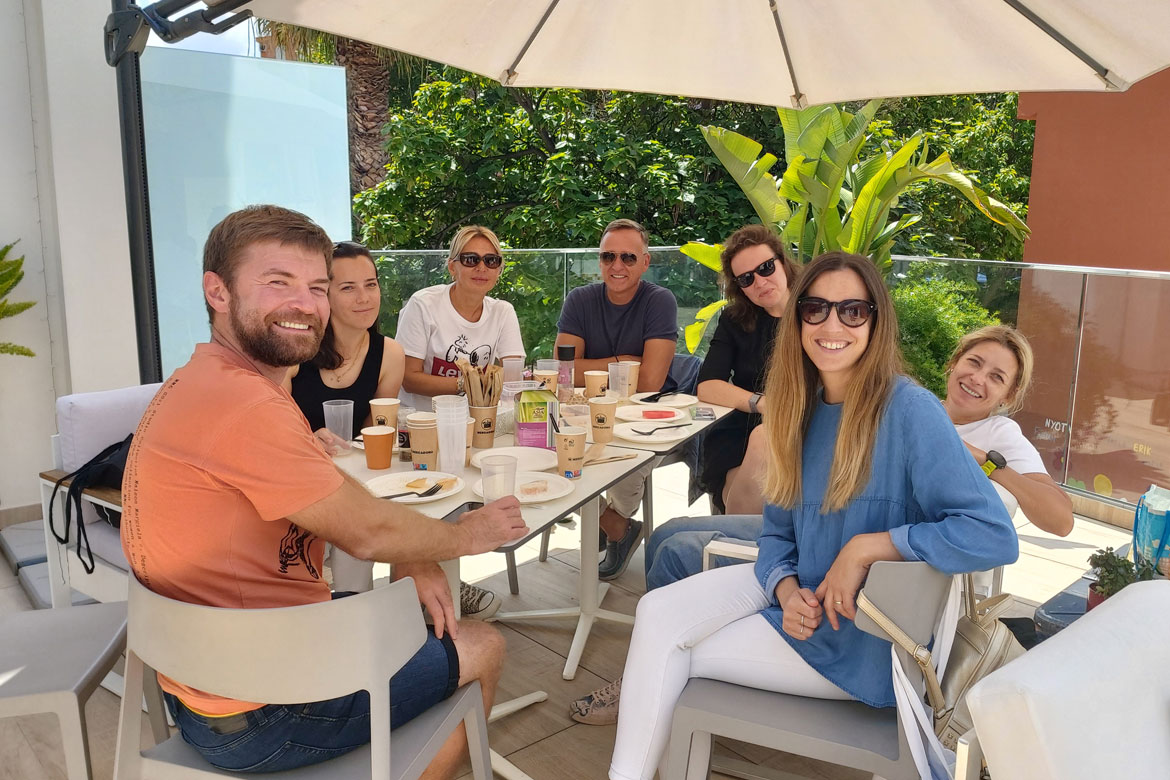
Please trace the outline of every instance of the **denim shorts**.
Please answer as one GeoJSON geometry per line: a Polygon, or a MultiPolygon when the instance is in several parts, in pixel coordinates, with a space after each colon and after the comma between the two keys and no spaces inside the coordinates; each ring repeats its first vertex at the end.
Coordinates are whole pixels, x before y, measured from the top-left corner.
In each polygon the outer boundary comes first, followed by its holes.
{"type": "MultiPolygon", "coordinates": [[[[367,691],[358,692],[326,701],[289,705],[266,705],[256,710],[223,717],[203,716],[189,709],[173,695],[165,694],[167,705],[184,739],[216,767],[234,772],[275,772],[311,765],[346,753],[370,741],[369,698],[367,691]]],[[[391,728],[397,728],[453,694],[458,686],[459,662],[454,644],[447,633],[441,640],[429,632],[425,644],[391,679],[391,728]]]]}

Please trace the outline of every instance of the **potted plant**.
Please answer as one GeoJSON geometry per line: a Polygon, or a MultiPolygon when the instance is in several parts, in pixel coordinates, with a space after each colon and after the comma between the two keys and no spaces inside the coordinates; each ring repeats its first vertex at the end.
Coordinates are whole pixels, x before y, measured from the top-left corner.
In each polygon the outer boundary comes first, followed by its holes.
{"type": "Polygon", "coordinates": [[[1112,548],[1099,549],[1087,559],[1096,572],[1096,581],[1090,584],[1087,599],[1086,611],[1090,610],[1126,586],[1135,582],[1153,579],[1154,571],[1152,565],[1144,561],[1135,564],[1127,558],[1116,553],[1112,548]]]}

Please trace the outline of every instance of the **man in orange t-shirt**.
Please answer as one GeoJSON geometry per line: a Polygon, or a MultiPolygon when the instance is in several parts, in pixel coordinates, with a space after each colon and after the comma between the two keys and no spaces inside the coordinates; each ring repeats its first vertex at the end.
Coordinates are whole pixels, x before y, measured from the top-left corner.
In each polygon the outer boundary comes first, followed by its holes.
{"type": "MultiPolygon", "coordinates": [[[[314,357],[329,318],[328,291],[332,243],[318,226],[302,214],[273,206],[252,206],[229,215],[212,230],[204,250],[204,291],[211,322],[212,342],[198,345],[190,361],[168,378],[144,414],[130,450],[123,485],[122,545],[135,576],[152,591],[182,601],[228,608],[261,608],[299,605],[329,600],[330,592],[320,573],[327,540],[357,558],[395,563],[395,577],[413,576],[421,600],[435,620],[425,645],[393,679],[392,728],[401,725],[472,680],[480,680],[489,710],[502,663],[503,640],[496,628],[480,623],[457,624],[446,579],[435,561],[491,550],[526,532],[515,498],[500,500],[447,525],[392,502],[380,501],[338,470],[281,384],[287,368],[314,357]]],[[[169,708],[185,739],[217,767],[237,771],[279,771],[315,763],[346,752],[369,741],[368,694],[360,692],[334,700],[286,706],[232,700],[195,689],[160,675],[169,708]]],[[[466,752],[462,730],[451,737],[423,776],[450,777],[466,752]]]]}

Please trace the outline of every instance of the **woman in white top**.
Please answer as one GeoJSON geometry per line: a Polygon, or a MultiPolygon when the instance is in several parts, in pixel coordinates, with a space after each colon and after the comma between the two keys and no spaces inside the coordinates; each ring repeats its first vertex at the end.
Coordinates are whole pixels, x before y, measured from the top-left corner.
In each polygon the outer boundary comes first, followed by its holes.
{"type": "MultiPolygon", "coordinates": [[[[402,404],[423,411],[431,411],[433,396],[463,393],[463,378],[456,361],[465,359],[474,366],[490,365],[504,357],[525,357],[517,315],[511,304],[488,296],[500,277],[503,265],[502,250],[497,236],[487,227],[472,225],[458,230],[451,243],[447,264],[453,283],[431,286],[414,293],[400,312],[395,339],[405,352],[405,366],[400,397],[402,404]]],[[[460,603],[463,617],[485,619],[497,612],[501,601],[491,591],[461,582],[460,603]]]]}
{"type": "Polygon", "coordinates": [[[512,304],[487,296],[499,279],[504,264],[498,237],[488,228],[472,225],[460,229],[451,242],[447,264],[453,283],[429,287],[414,293],[400,313],[395,339],[405,351],[405,369],[400,396],[404,405],[430,411],[432,396],[462,393],[462,376],[455,363],[461,358],[477,366],[487,365],[506,357],[525,357],[518,320],[512,304]]]}
{"type": "Polygon", "coordinates": [[[960,436],[979,464],[984,467],[1010,513],[1018,506],[1035,526],[1050,533],[1065,537],[1073,528],[1072,502],[1046,471],[1039,453],[1023,434],[1018,424],[1006,415],[1020,409],[1032,378],[1033,354],[1026,337],[1008,326],[988,326],[969,333],[961,339],[948,364],[947,394],[943,404],[960,436]]]}

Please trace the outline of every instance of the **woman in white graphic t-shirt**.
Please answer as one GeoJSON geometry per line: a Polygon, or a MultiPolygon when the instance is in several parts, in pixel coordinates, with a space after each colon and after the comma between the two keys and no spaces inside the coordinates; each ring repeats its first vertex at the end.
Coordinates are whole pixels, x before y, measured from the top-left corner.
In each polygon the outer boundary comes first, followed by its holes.
{"type": "Polygon", "coordinates": [[[453,283],[430,286],[413,294],[401,311],[395,339],[405,351],[405,369],[400,396],[404,405],[430,412],[432,396],[462,392],[457,360],[464,359],[477,366],[494,363],[503,358],[525,356],[518,320],[512,304],[487,296],[498,281],[504,264],[499,239],[489,228],[472,225],[460,229],[451,242],[447,264],[453,283]]]}
{"type": "MultiPolygon", "coordinates": [[[[432,396],[463,393],[462,380],[456,361],[465,359],[474,366],[488,365],[506,357],[525,357],[517,315],[511,304],[488,296],[500,277],[503,265],[501,246],[497,236],[488,228],[473,225],[459,229],[451,243],[447,264],[453,283],[432,286],[414,293],[400,312],[395,339],[405,352],[405,368],[400,395],[403,405],[422,411],[432,411],[432,396]]],[[[501,601],[493,592],[461,582],[460,601],[462,616],[485,620],[498,610],[501,601]]]]}
{"type": "Polygon", "coordinates": [[[1020,507],[1030,522],[1042,530],[1064,537],[1073,529],[1072,502],[1046,471],[1039,453],[1023,434],[1018,424],[1005,414],[1019,409],[1031,381],[1033,364],[1032,350],[1024,336],[1008,326],[988,326],[969,333],[961,339],[948,364],[947,394],[943,403],[957,431],[979,464],[983,466],[1010,512],[1020,507]]]}

